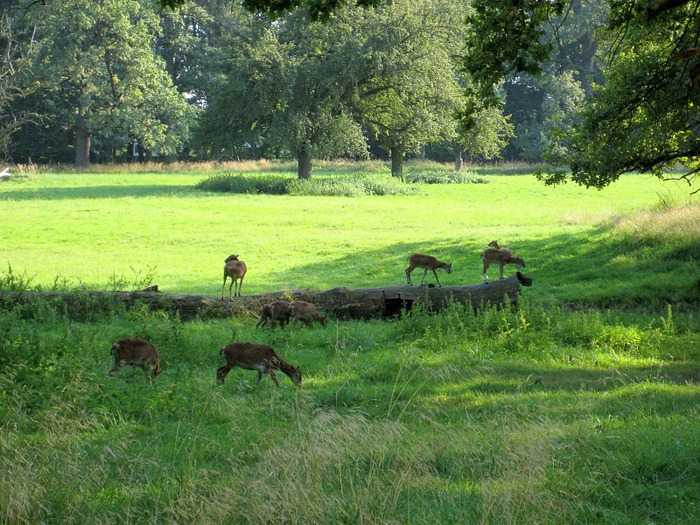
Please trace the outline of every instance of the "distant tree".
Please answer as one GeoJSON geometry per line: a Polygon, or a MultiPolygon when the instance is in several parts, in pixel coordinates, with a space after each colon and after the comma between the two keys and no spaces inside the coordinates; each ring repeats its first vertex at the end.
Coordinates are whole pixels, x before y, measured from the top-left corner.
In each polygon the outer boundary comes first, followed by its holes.
{"type": "Polygon", "coordinates": [[[13,135],[26,123],[39,117],[22,104],[31,87],[21,80],[22,74],[26,72],[36,47],[30,36],[23,41],[17,38],[13,28],[10,10],[0,9],[0,153],[4,158],[10,155],[10,141],[13,135]]]}
{"type": "Polygon", "coordinates": [[[211,142],[214,151],[251,144],[263,145],[270,151],[288,152],[297,159],[299,178],[310,178],[313,159],[331,156],[367,156],[367,149],[361,129],[352,117],[348,105],[356,83],[353,55],[355,48],[347,43],[354,29],[352,13],[343,12],[336,15],[336,22],[327,24],[313,23],[302,10],[273,23],[258,18],[252,31],[244,27],[232,40],[227,68],[217,88],[212,92],[199,133],[199,142],[211,142]]]}
{"type": "MultiPolygon", "coordinates": [[[[700,97],[700,48],[697,36],[700,32],[700,0],[651,0],[643,3],[633,0],[609,1],[609,24],[603,35],[608,44],[604,79],[592,98],[581,109],[578,122],[555,135],[555,148],[550,157],[554,167],[540,176],[549,184],[569,179],[589,187],[603,187],[617,179],[622,173],[635,170],[648,171],[661,176],[664,170],[680,161],[689,169],[683,176],[690,184],[700,169],[700,135],[698,127],[698,105],[700,97]]],[[[509,72],[538,74],[543,63],[550,58],[556,40],[546,37],[546,24],[563,14],[566,8],[575,6],[578,0],[543,2],[536,0],[473,0],[474,10],[469,19],[472,29],[468,42],[470,50],[465,64],[477,83],[476,94],[483,100],[498,101],[494,89],[509,72]]]]}
{"type": "MultiPolygon", "coordinates": [[[[243,0],[242,5],[252,12],[258,12],[270,14],[274,18],[282,16],[299,9],[307,11],[313,20],[327,19],[331,14],[346,6],[351,6],[355,5],[363,7],[374,6],[390,2],[386,0],[271,0],[243,0]]],[[[189,0],[158,0],[161,7],[175,9],[184,4],[189,0]]]]}
{"type": "Polygon", "coordinates": [[[158,18],[147,0],[104,0],[98,3],[87,0],[52,0],[35,6],[26,14],[36,26],[41,46],[33,71],[37,80],[41,82],[45,98],[53,100],[54,118],[61,120],[75,134],[75,163],[80,168],[89,164],[92,138],[96,137],[107,152],[136,140],[143,148],[166,153],[174,152],[186,139],[191,115],[183,96],[177,92],[166,72],[163,61],[156,56],[152,37],[158,34],[158,18]]]}
{"type": "Polygon", "coordinates": [[[464,157],[477,161],[492,160],[500,157],[503,150],[514,135],[513,126],[509,121],[508,117],[503,115],[501,108],[491,106],[487,106],[480,109],[476,116],[474,125],[468,130],[463,129],[455,118],[452,132],[447,135],[447,142],[454,154],[456,171],[461,171],[464,157]]]}
{"type": "Polygon", "coordinates": [[[465,26],[461,20],[466,4],[453,0],[421,0],[409,2],[397,0],[390,5],[368,12],[361,27],[356,30],[365,35],[363,55],[372,62],[373,68],[359,88],[357,107],[363,120],[382,149],[390,154],[393,175],[398,176],[402,174],[404,155],[418,150],[429,142],[437,142],[455,134],[455,110],[460,104],[462,93],[457,61],[462,45],[465,26]]]}
{"type": "Polygon", "coordinates": [[[572,69],[558,73],[551,67],[538,76],[524,75],[511,75],[504,86],[507,96],[506,113],[512,116],[515,126],[514,138],[509,145],[509,152],[512,157],[530,162],[542,162],[544,152],[552,153],[562,145],[553,139],[557,136],[562,137],[571,130],[577,121],[575,116],[578,109],[584,105],[586,99],[584,89],[580,82],[576,80],[576,74],[572,69]]]}

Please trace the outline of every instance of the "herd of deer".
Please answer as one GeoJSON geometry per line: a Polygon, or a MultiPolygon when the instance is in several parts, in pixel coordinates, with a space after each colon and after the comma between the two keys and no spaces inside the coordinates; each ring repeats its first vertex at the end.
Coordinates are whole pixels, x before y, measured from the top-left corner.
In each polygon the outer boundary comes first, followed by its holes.
{"type": "MultiPolygon", "coordinates": [[[[217,381],[222,382],[231,369],[237,366],[258,372],[257,384],[261,379],[263,374],[268,374],[276,385],[280,385],[273,371],[277,370],[287,375],[296,386],[301,386],[302,372],[284,360],[270,347],[262,344],[246,342],[233,342],[222,347],[220,353],[227,363],[216,370],[217,381]]],[[[151,342],[138,338],[122,338],[111,346],[111,353],[115,360],[115,366],[109,371],[109,375],[113,375],[126,365],[142,367],[149,378],[155,378],[160,372],[160,364],[156,346],[151,342]]],[[[290,302],[278,300],[262,307],[256,328],[278,323],[281,327],[293,320],[303,322],[308,326],[312,326],[315,319],[323,325],[327,326],[327,317],[320,314],[313,303],[301,301],[290,302]]],[[[491,264],[498,263],[500,267],[500,279],[503,279],[504,264],[516,264],[524,268],[525,264],[523,259],[516,257],[510,249],[499,245],[497,241],[492,241],[481,255],[483,262],[483,281],[487,281],[487,270],[491,264]]],[[[408,285],[412,285],[411,274],[417,267],[424,270],[420,285],[423,286],[427,271],[432,271],[440,287],[437,270],[441,269],[450,275],[453,265],[438,261],[435,257],[422,254],[413,254],[408,257],[409,266],[405,271],[408,285]]],[[[246,264],[238,259],[238,255],[230,255],[225,261],[222,295],[223,301],[227,278],[231,279],[229,290],[229,301],[233,296],[240,296],[243,279],[247,271],[246,264]]]]}

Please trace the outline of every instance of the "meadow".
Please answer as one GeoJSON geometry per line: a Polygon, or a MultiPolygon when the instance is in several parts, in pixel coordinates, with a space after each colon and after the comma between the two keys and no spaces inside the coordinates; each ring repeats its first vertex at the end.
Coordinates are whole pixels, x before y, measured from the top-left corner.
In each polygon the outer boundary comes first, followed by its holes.
{"type": "MultiPolygon", "coordinates": [[[[465,310],[455,304],[438,315],[418,309],[393,319],[365,321],[334,320],[327,326],[256,329],[254,316],[187,321],[142,308],[92,311],[87,298],[82,316],[68,317],[60,302],[0,305],[0,523],[545,523],[700,523],[700,293],[700,207],[686,186],[634,174],[601,191],[572,186],[546,187],[522,169],[475,169],[478,184],[412,184],[409,194],[349,197],[215,193],[195,189],[212,171],[154,169],[146,172],[28,173],[0,186],[0,289],[137,289],[156,283],[163,292],[220,295],[224,257],[235,252],[250,266],[243,287],[244,295],[300,288],[364,287],[402,284],[407,254],[426,251],[453,265],[453,273],[440,275],[444,286],[481,282],[480,252],[495,238],[526,260],[525,274],[533,279],[518,309],[465,310]],[[299,390],[282,374],[277,390],[267,377],[256,386],[254,373],[234,368],[222,386],[215,383],[221,345],[238,339],[268,344],[305,373],[299,390]],[[109,377],[111,342],[128,335],[148,338],[160,348],[163,372],[151,385],[137,368],[109,377]]],[[[288,176],[275,167],[223,166],[218,172],[253,177],[288,176]]],[[[351,176],[355,167],[328,165],[317,170],[317,177],[351,176]]]]}

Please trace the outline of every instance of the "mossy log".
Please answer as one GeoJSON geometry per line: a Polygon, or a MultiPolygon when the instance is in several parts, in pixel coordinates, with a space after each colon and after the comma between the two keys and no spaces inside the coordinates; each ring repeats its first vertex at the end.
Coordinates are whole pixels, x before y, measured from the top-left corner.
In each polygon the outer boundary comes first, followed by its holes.
{"type": "Polygon", "coordinates": [[[60,301],[68,314],[78,315],[107,309],[112,305],[119,303],[129,309],[141,303],[153,309],[176,313],[184,320],[200,317],[224,317],[234,315],[257,314],[262,306],[281,299],[291,301],[301,300],[314,303],[320,311],[337,318],[357,318],[364,319],[393,316],[419,303],[434,312],[453,302],[477,308],[484,305],[502,305],[507,302],[517,304],[522,286],[530,286],[533,282],[519,272],[509,278],[476,285],[435,287],[429,286],[393,286],[358,289],[338,288],[322,291],[304,289],[238,297],[234,297],[232,301],[204,295],[185,295],[160,293],[155,286],[146,291],[128,292],[108,292],[92,291],[70,292],[0,292],[0,304],[6,307],[12,304],[29,304],[37,300],[60,301]]]}

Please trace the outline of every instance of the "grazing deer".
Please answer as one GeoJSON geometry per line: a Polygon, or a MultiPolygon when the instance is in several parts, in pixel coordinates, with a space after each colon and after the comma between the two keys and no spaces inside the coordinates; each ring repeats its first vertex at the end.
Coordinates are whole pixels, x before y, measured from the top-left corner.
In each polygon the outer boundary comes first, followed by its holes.
{"type": "Polygon", "coordinates": [[[435,276],[438,286],[441,286],[436,270],[439,269],[443,269],[446,273],[450,274],[452,269],[452,264],[447,264],[439,261],[434,257],[428,255],[418,254],[412,254],[407,259],[410,264],[406,270],[407,284],[412,286],[411,278],[411,274],[415,268],[420,268],[425,269],[421,280],[420,285],[423,286],[424,280],[428,270],[431,270],[435,276]]]}
{"type": "Polygon", "coordinates": [[[278,370],[287,375],[296,386],[301,386],[302,374],[299,368],[293,366],[280,357],[271,347],[255,343],[245,342],[235,342],[223,346],[220,352],[226,361],[225,365],[217,369],[217,380],[222,383],[231,369],[237,366],[249,370],[254,370],[258,372],[257,385],[259,383],[264,373],[268,374],[276,385],[279,386],[279,382],[273,371],[278,370]]]}
{"type": "Polygon", "coordinates": [[[247,271],[247,267],[245,263],[237,259],[238,256],[231,255],[228,259],[227,257],[224,269],[224,273],[222,291],[222,302],[224,299],[224,293],[227,277],[230,277],[231,281],[229,289],[229,300],[232,300],[231,292],[235,296],[240,296],[243,279],[247,271]],[[238,284],[237,291],[236,290],[236,284],[238,284]],[[237,257],[234,259],[231,257],[237,257]]]}
{"type": "Polygon", "coordinates": [[[314,320],[317,320],[326,328],[328,321],[326,316],[320,314],[317,310],[314,304],[303,301],[296,301],[291,306],[291,315],[295,320],[304,322],[307,326],[311,327],[314,320]]]}
{"type": "Polygon", "coordinates": [[[486,250],[480,255],[483,260],[483,281],[487,282],[487,270],[491,263],[499,263],[500,269],[500,279],[505,278],[503,273],[505,264],[516,264],[522,267],[525,267],[525,263],[523,259],[516,257],[510,249],[503,247],[491,248],[486,250]]]}
{"type": "Polygon", "coordinates": [[[115,366],[107,373],[112,376],[126,365],[137,366],[142,368],[150,381],[151,377],[150,370],[154,379],[160,372],[159,359],[156,347],[151,343],[143,339],[137,338],[122,338],[112,345],[110,353],[115,357],[115,366]]]}
{"type": "Polygon", "coordinates": [[[265,326],[269,321],[274,327],[274,323],[277,322],[282,326],[290,321],[291,313],[291,303],[287,301],[275,301],[275,302],[262,306],[260,313],[260,319],[255,328],[265,326]]]}

